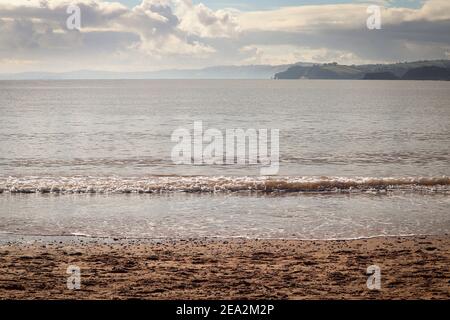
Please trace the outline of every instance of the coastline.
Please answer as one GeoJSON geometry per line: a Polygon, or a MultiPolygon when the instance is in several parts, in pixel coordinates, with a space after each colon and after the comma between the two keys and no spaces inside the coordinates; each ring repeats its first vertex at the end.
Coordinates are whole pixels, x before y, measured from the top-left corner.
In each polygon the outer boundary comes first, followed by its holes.
{"type": "Polygon", "coordinates": [[[438,236],[378,237],[350,240],[272,240],[242,239],[198,239],[151,241],[132,239],[125,241],[118,239],[110,241],[79,238],[75,241],[23,241],[1,242],[0,247],[0,299],[210,299],[450,299],[450,236],[438,236]],[[366,285],[367,277],[366,270],[372,264],[381,268],[381,290],[369,290],[366,285]],[[66,281],[69,276],[66,272],[69,265],[79,266],[81,271],[81,290],[67,290],[66,281]]]}

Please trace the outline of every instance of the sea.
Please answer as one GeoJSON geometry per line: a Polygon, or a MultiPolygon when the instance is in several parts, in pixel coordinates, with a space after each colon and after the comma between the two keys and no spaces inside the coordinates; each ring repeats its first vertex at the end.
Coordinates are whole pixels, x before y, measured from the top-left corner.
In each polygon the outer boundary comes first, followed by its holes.
{"type": "Polygon", "coordinates": [[[61,80],[57,81],[0,81],[0,239],[36,237],[69,237],[143,239],[239,238],[263,239],[351,239],[381,236],[446,235],[450,234],[450,82],[438,81],[290,80],[61,80]],[[174,148],[179,141],[173,138],[176,132],[194,133],[195,123],[201,123],[203,132],[224,133],[238,129],[279,133],[267,150],[277,150],[276,172],[262,174],[262,163],[175,161],[174,148]]]}

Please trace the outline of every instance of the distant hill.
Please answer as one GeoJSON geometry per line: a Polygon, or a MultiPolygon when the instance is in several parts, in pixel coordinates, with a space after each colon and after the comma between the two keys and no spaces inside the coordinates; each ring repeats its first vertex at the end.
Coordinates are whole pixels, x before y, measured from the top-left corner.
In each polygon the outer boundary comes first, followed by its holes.
{"type": "Polygon", "coordinates": [[[277,79],[355,79],[362,78],[364,72],[354,67],[342,65],[338,65],[337,63],[331,63],[329,64],[315,65],[309,66],[299,65],[295,65],[290,67],[286,70],[275,74],[274,78],[277,79]]]}
{"type": "Polygon", "coordinates": [[[285,70],[274,75],[274,79],[366,79],[368,80],[373,79],[398,80],[396,79],[413,80],[448,80],[448,73],[450,69],[450,60],[436,60],[432,61],[421,61],[390,64],[354,65],[349,66],[345,65],[340,65],[336,63],[317,64],[310,66],[303,66],[295,65],[291,66],[285,70]]]}
{"type": "Polygon", "coordinates": [[[58,73],[42,72],[31,72],[12,74],[0,74],[0,80],[61,80],[84,79],[271,79],[273,75],[290,67],[292,65],[246,65],[244,66],[219,66],[203,68],[203,69],[166,70],[146,72],[114,72],[106,71],[84,70],[58,73]]]}
{"type": "Polygon", "coordinates": [[[445,68],[434,66],[426,66],[422,67],[414,68],[409,70],[403,75],[402,79],[405,80],[450,80],[450,68],[445,68]]]}
{"type": "Polygon", "coordinates": [[[0,80],[64,80],[87,79],[335,79],[398,80],[449,80],[450,60],[434,60],[432,61],[422,61],[388,64],[350,65],[340,65],[336,63],[329,63],[319,64],[298,62],[294,64],[282,65],[255,65],[233,66],[216,66],[199,69],[174,69],[155,71],[129,72],[119,72],[88,70],[82,70],[58,73],[44,72],[30,72],[11,74],[0,74],[0,80]]]}
{"type": "Polygon", "coordinates": [[[363,80],[399,80],[400,78],[395,75],[391,72],[369,72],[364,75],[363,80]]]}
{"type": "Polygon", "coordinates": [[[427,61],[423,61],[407,62],[391,64],[379,64],[361,65],[357,67],[366,73],[369,72],[390,72],[397,76],[397,77],[401,78],[410,70],[415,68],[433,66],[445,68],[450,68],[450,60],[431,60],[427,61]]]}

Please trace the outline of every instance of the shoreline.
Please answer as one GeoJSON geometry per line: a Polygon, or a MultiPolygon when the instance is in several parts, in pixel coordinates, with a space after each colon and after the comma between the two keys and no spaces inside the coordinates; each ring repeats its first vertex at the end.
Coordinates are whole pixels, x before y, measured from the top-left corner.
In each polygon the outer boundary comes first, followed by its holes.
{"type": "Polygon", "coordinates": [[[430,237],[441,238],[450,237],[450,234],[408,234],[386,235],[381,234],[377,235],[342,238],[289,238],[285,237],[275,238],[257,237],[233,236],[195,236],[186,238],[184,237],[170,237],[160,238],[138,237],[108,236],[93,236],[85,234],[67,234],[57,235],[6,233],[0,233],[0,247],[7,245],[56,245],[60,244],[69,245],[78,245],[91,243],[96,244],[151,244],[172,243],[188,241],[201,241],[206,243],[210,242],[233,241],[286,241],[309,242],[317,241],[322,242],[338,242],[343,241],[348,242],[362,240],[400,238],[411,238],[430,237]]]}
{"type": "Polygon", "coordinates": [[[41,242],[0,244],[0,299],[226,299],[450,299],[450,236],[436,236],[379,237],[350,240],[284,240],[232,239],[184,239],[155,242],[149,242],[137,240],[104,242],[94,241],[45,243],[41,242]],[[373,264],[381,268],[381,290],[368,290],[366,283],[368,276],[365,271],[373,264]],[[66,272],[69,265],[79,266],[81,273],[81,290],[68,290],[66,284],[69,276],[66,272]]]}

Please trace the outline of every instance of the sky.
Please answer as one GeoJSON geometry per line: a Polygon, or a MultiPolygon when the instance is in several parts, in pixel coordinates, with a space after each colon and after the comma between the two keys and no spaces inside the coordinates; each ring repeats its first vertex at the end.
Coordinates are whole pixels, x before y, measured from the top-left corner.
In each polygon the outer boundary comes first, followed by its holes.
{"type": "Polygon", "coordinates": [[[321,0],[245,0],[108,0],[0,0],[0,73],[11,73],[31,71],[59,72],[76,70],[149,71],[165,69],[182,69],[199,68],[216,65],[287,64],[298,62],[336,62],[344,64],[382,63],[431,59],[450,59],[450,0],[375,0],[371,1],[321,0]],[[67,20],[73,17],[73,11],[67,12],[69,5],[76,5],[80,10],[80,28],[68,28],[67,20]],[[379,18],[381,29],[367,28],[367,20],[374,19],[373,11],[368,11],[369,5],[377,5],[380,11],[379,18]]]}

